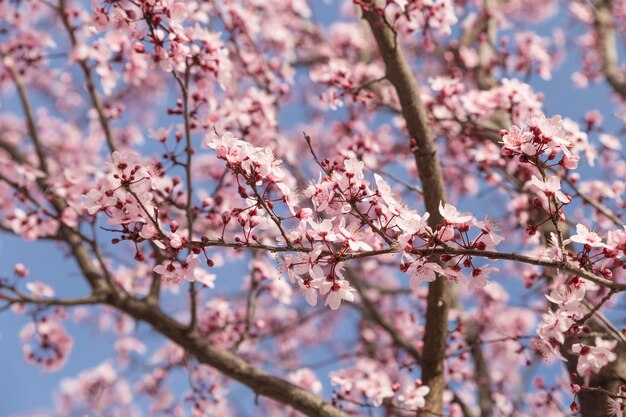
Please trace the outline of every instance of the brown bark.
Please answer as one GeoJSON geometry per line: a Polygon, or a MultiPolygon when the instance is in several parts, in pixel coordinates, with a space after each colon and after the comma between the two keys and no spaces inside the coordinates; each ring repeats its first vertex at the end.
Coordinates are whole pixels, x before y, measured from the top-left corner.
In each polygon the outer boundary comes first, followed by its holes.
{"type": "MultiPolygon", "coordinates": [[[[411,140],[412,150],[421,182],[426,209],[430,213],[429,226],[435,227],[444,221],[438,210],[439,204],[446,201],[446,196],[441,168],[433,135],[429,123],[426,111],[420,99],[419,88],[393,30],[385,20],[384,16],[373,1],[362,6],[363,14],[371,29],[386,67],[386,77],[394,87],[400,101],[402,112],[411,140]]],[[[446,340],[448,332],[448,313],[451,295],[451,284],[446,280],[441,278],[429,284],[424,343],[421,362],[423,383],[430,387],[430,394],[426,397],[425,415],[440,415],[443,410],[443,392],[445,388],[444,367],[444,357],[446,340]]]]}
{"type": "Polygon", "coordinates": [[[177,322],[156,307],[136,299],[113,296],[107,302],[136,319],[148,323],[157,331],[184,349],[202,363],[211,366],[225,375],[244,384],[253,390],[256,395],[267,397],[290,406],[308,416],[315,417],[349,417],[347,414],[315,395],[289,382],[253,366],[234,354],[222,349],[215,348],[196,330],[191,330],[177,322]]]}
{"type": "Polygon", "coordinates": [[[607,81],[616,93],[624,100],[626,100],[626,78],[619,64],[618,57],[618,51],[614,26],[614,21],[611,8],[612,4],[612,0],[597,0],[591,6],[594,17],[594,21],[593,25],[598,37],[604,75],[607,81]]]}

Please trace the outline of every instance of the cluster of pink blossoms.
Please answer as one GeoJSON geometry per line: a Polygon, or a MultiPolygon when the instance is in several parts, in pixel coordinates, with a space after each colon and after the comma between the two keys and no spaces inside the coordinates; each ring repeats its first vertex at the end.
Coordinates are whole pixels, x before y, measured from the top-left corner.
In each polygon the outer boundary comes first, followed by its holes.
{"type": "MultiPolygon", "coordinates": [[[[557,358],[566,361],[561,351],[566,335],[572,335],[590,333],[591,329],[583,324],[587,310],[581,305],[585,298],[586,286],[581,280],[572,280],[569,285],[553,290],[546,298],[555,305],[555,309],[545,314],[538,330],[540,339],[534,341],[533,346],[548,359],[557,358]]],[[[617,340],[608,341],[596,336],[595,346],[582,343],[577,343],[572,346],[572,352],[578,355],[577,369],[578,375],[584,379],[584,383],[588,384],[590,377],[600,371],[603,367],[617,358],[616,354],[612,351],[616,346],[617,340]]]]}
{"type": "Polygon", "coordinates": [[[108,223],[112,225],[122,225],[132,223],[146,223],[155,212],[154,197],[152,193],[157,177],[140,159],[139,155],[133,152],[121,152],[115,151],[113,155],[113,161],[111,165],[111,174],[101,179],[99,188],[91,189],[86,195],[85,207],[89,214],[93,215],[101,211],[105,212],[109,218],[108,223]]]}
{"type": "Polygon", "coordinates": [[[52,314],[46,317],[43,317],[34,322],[29,323],[21,330],[20,335],[23,345],[24,356],[27,362],[38,365],[48,371],[54,371],[63,367],[73,346],[73,339],[66,331],[60,321],[66,318],[66,314],[64,310],[59,308],[52,314]]]}
{"type": "Polygon", "coordinates": [[[527,121],[528,127],[522,128],[514,125],[510,131],[502,131],[501,134],[504,145],[502,155],[508,157],[517,156],[522,162],[526,162],[528,159],[545,157],[547,161],[553,161],[556,157],[559,151],[564,154],[558,163],[567,169],[574,169],[578,166],[579,157],[572,155],[571,150],[574,144],[570,135],[565,129],[563,125],[563,121],[559,115],[549,119],[542,115],[532,117],[527,121]]]}
{"type": "MultiPolygon", "coordinates": [[[[511,159],[516,158],[520,164],[526,165],[532,173],[538,173],[542,178],[533,174],[527,187],[532,187],[538,192],[533,204],[543,210],[548,216],[542,223],[552,219],[554,231],[550,231],[549,246],[542,256],[554,261],[566,263],[574,267],[589,271],[608,280],[613,279],[613,270],[624,265],[620,257],[626,254],[626,233],[622,230],[609,231],[606,239],[582,224],[576,224],[576,234],[566,239],[561,234],[560,225],[566,219],[562,207],[571,202],[572,198],[561,191],[561,178],[567,178],[568,172],[578,167],[580,143],[585,141],[584,137],[571,128],[559,117],[547,118],[541,115],[529,118],[526,128],[514,127],[509,131],[501,131],[503,143],[502,155],[511,159]],[[575,249],[575,244],[582,245],[582,250],[575,249]]],[[[547,359],[557,358],[567,362],[566,355],[577,355],[577,374],[572,379],[583,378],[584,384],[588,384],[591,377],[599,372],[608,364],[616,360],[617,356],[612,350],[616,347],[618,340],[609,341],[595,336],[594,345],[587,343],[574,343],[569,350],[565,345],[567,337],[580,337],[588,339],[592,329],[585,323],[591,318],[589,305],[585,304],[590,297],[601,306],[608,298],[600,300],[598,295],[589,295],[588,291],[597,292],[600,288],[578,277],[568,277],[559,273],[555,279],[554,288],[546,298],[553,304],[553,308],[543,315],[543,319],[538,328],[539,339],[533,341],[532,346],[547,359]]],[[[526,231],[533,235],[541,224],[527,226],[526,231]]],[[[576,395],[581,389],[580,385],[572,383],[573,391],[576,395]]],[[[572,410],[576,410],[578,406],[574,401],[572,410]]]]}
{"type": "Polygon", "coordinates": [[[399,12],[396,17],[396,23],[399,27],[401,31],[409,33],[433,31],[436,35],[446,36],[450,34],[453,26],[459,21],[455,15],[454,2],[450,0],[391,0],[386,3],[395,3],[399,12]]]}
{"type": "Polygon", "coordinates": [[[368,359],[360,359],[353,367],[330,373],[331,383],[337,386],[335,393],[337,399],[358,404],[365,398],[367,403],[377,407],[385,403],[394,405],[407,411],[416,411],[423,408],[425,404],[425,396],[431,391],[418,380],[412,383],[403,379],[399,381],[393,381],[388,373],[384,371],[376,361],[368,359]]]}

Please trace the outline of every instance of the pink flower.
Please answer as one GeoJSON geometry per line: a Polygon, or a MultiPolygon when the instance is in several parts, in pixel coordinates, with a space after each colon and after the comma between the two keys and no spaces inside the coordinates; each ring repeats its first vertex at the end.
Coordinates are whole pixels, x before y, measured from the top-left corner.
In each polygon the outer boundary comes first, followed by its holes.
{"type": "Polygon", "coordinates": [[[296,215],[295,209],[298,204],[298,198],[294,192],[286,185],[283,183],[279,182],[275,184],[279,189],[283,195],[283,200],[287,205],[292,215],[296,215]]]}
{"type": "Polygon", "coordinates": [[[288,374],[287,377],[291,382],[317,395],[319,395],[322,391],[323,387],[321,383],[315,373],[308,368],[301,368],[288,374]]]}
{"type": "Polygon", "coordinates": [[[462,213],[458,211],[456,207],[455,207],[450,204],[446,203],[445,206],[440,201],[439,209],[439,213],[443,216],[446,223],[453,225],[461,225],[472,221],[474,218],[471,214],[467,213],[462,213]]]}
{"type": "Polygon", "coordinates": [[[545,296],[547,299],[557,305],[565,311],[577,311],[580,304],[585,297],[586,289],[584,285],[575,286],[569,285],[567,286],[561,286],[553,291],[548,295],[545,296]]]}
{"type": "Polygon", "coordinates": [[[36,297],[45,297],[49,298],[54,296],[54,292],[52,288],[42,282],[36,281],[26,283],[26,288],[36,297]]]}
{"type": "Polygon", "coordinates": [[[569,149],[572,145],[571,141],[563,126],[563,119],[559,116],[555,116],[549,119],[543,115],[535,116],[530,119],[529,124],[531,128],[539,131],[543,137],[543,139],[549,141],[551,145],[555,145],[559,147],[567,157],[571,157],[571,153],[569,149]]]}
{"type": "Polygon", "coordinates": [[[172,125],[167,128],[159,127],[159,128],[155,130],[151,129],[148,129],[149,135],[149,137],[156,140],[164,143],[167,139],[171,132],[172,128],[172,125]]]}
{"type": "Polygon", "coordinates": [[[181,282],[181,277],[180,268],[177,263],[170,260],[166,260],[163,264],[156,265],[153,269],[154,272],[160,275],[168,282],[176,283],[177,284],[181,282]]]}
{"type": "Polygon", "coordinates": [[[425,396],[429,395],[430,389],[427,385],[423,385],[417,380],[416,383],[405,388],[403,394],[398,397],[398,401],[402,404],[404,408],[411,410],[415,410],[423,408],[425,405],[425,396]]]}
{"type": "Polygon", "coordinates": [[[532,142],[534,135],[530,132],[513,125],[511,130],[506,132],[502,137],[504,143],[504,147],[513,151],[521,153],[529,156],[533,156],[538,152],[532,142]]]}
{"type": "Polygon", "coordinates": [[[215,283],[216,275],[208,273],[203,269],[198,267],[194,269],[193,274],[196,281],[204,285],[209,288],[215,288],[215,283]]]}
{"type": "Polygon", "coordinates": [[[181,247],[184,239],[176,233],[172,233],[169,237],[170,239],[169,243],[172,248],[177,249],[181,247]]]}
{"type": "Polygon", "coordinates": [[[585,226],[581,224],[577,224],[576,229],[577,234],[573,236],[569,239],[570,241],[593,247],[603,247],[607,246],[602,243],[602,239],[599,235],[594,232],[592,232],[585,226]]]}
{"type": "Polygon", "coordinates": [[[417,289],[422,282],[431,282],[435,281],[437,274],[443,274],[443,269],[437,264],[420,259],[411,263],[411,264],[407,270],[407,272],[410,276],[410,287],[413,289],[417,289]]]}
{"type": "Polygon", "coordinates": [[[218,158],[222,158],[224,159],[229,152],[232,147],[240,141],[233,136],[231,132],[226,132],[222,136],[214,137],[210,138],[212,139],[205,140],[205,144],[209,147],[216,150],[218,158]]]}
{"type": "Polygon", "coordinates": [[[98,212],[116,204],[116,200],[113,196],[108,196],[100,190],[92,189],[86,194],[86,200],[83,206],[87,209],[88,213],[92,215],[98,212]]]}
{"type": "Polygon", "coordinates": [[[156,239],[159,235],[159,232],[156,227],[152,222],[148,222],[143,224],[141,229],[139,233],[139,236],[147,240],[151,240],[155,245],[161,249],[165,249],[165,246],[160,240],[156,239]]]}
{"type": "Polygon", "coordinates": [[[307,302],[310,306],[317,306],[317,301],[318,291],[314,284],[318,281],[311,278],[307,278],[305,279],[298,279],[298,284],[304,293],[305,298],[307,302]]]}
{"type": "Polygon", "coordinates": [[[349,284],[346,280],[337,280],[333,281],[325,281],[320,286],[320,294],[323,295],[328,294],[325,303],[328,306],[333,310],[338,310],[342,300],[346,300],[350,302],[354,302],[354,293],[355,289],[351,288],[349,284]]]}
{"type": "Polygon", "coordinates": [[[596,346],[590,346],[582,344],[575,344],[571,347],[573,352],[579,354],[577,366],[577,372],[582,376],[588,377],[599,372],[606,364],[615,360],[617,356],[612,350],[617,345],[617,340],[610,341],[606,341],[597,336],[595,340],[596,346]]]}
{"type": "Polygon", "coordinates": [[[607,411],[609,412],[611,417],[624,417],[624,406],[623,399],[621,398],[612,398],[608,397],[607,400],[609,410],[607,411]]]}
{"type": "Polygon", "coordinates": [[[14,271],[15,275],[21,278],[24,278],[28,276],[30,272],[22,263],[16,263],[14,267],[14,271]]]}
{"type": "Polygon", "coordinates": [[[363,241],[358,240],[358,236],[354,233],[345,227],[345,220],[346,219],[342,218],[338,227],[340,232],[348,243],[349,246],[352,251],[357,252],[362,250],[365,251],[371,251],[372,247],[370,245],[363,241]]]}
{"type": "Polygon", "coordinates": [[[43,367],[47,371],[51,372],[61,369],[66,361],[73,345],[73,341],[72,337],[68,335],[64,328],[57,320],[46,318],[33,323],[29,323],[21,330],[20,334],[23,344],[23,350],[26,361],[43,367]]]}
{"type": "Polygon", "coordinates": [[[338,237],[333,230],[333,222],[329,219],[325,219],[320,222],[310,221],[309,225],[310,224],[313,230],[313,237],[316,239],[330,242],[334,242],[338,240],[338,237]]]}
{"type": "Polygon", "coordinates": [[[393,191],[389,185],[382,177],[377,174],[374,174],[375,181],[379,192],[383,200],[388,206],[390,211],[395,214],[400,214],[402,210],[403,205],[396,197],[393,191]]]}
{"type": "Polygon", "coordinates": [[[494,267],[488,267],[488,264],[478,269],[474,269],[472,272],[472,276],[470,280],[469,278],[468,289],[471,291],[478,288],[482,288],[486,286],[491,273],[499,271],[499,269],[494,267]]]}
{"type": "Polygon", "coordinates": [[[200,260],[198,256],[192,253],[187,256],[186,261],[181,263],[182,277],[193,283],[196,279],[196,272],[200,266],[200,260]]]}
{"type": "Polygon", "coordinates": [[[566,315],[557,312],[549,311],[543,315],[543,320],[538,330],[539,335],[544,342],[549,343],[552,339],[561,344],[565,341],[564,333],[569,329],[574,322],[574,320],[566,315]]]}
{"type": "Polygon", "coordinates": [[[560,201],[565,204],[569,204],[570,200],[564,193],[560,191],[561,187],[560,180],[557,176],[551,176],[547,178],[547,181],[540,180],[540,179],[533,175],[531,179],[531,183],[544,193],[548,197],[554,196],[560,201]]]}
{"type": "Polygon", "coordinates": [[[565,362],[567,361],[560,352],[560,343],[554,343],[539,339],[534,339],[531,343],[531,347],[537,351],[545,360],[551,363],[556,359],[561,360],[565,362]]]}
{"type": "Polygon", "coordinates": [[[477,239],[474,246],[476,247],[479,243],[484,244],[485,250],[490,250],[492,249],[504,240],[504,238],[496,233],[497,225],[493,221],[488,219],[487,221],[482,221],[476,222],[476,227],[482,228],[483,235],[477,239]]]}
{"type": "Polygon", "coordinates": [[[569,170],[572,170],[577,168],[579,163],[580,157],[578,156],[570,156],[564,155],[560,163],[563,167],[569,170]]]}

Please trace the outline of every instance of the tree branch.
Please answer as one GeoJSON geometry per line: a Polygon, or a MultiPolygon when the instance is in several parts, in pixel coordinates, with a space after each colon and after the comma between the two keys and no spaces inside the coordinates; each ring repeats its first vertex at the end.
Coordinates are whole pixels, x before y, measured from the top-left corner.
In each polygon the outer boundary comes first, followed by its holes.
{"type": "Polygon", "coordinates": [[[599,39],[603,64],[603,72],[607,81],[616,93],[620,95],[622,99],[626,99],[626,80],[618,62],[618,56],[612,11],[611,8],[612,4],[611,0],[597,0],[592,7],[594,19],[593,24],[599,39]]]}
{"type": "MultiPolygon", "coordinates": [[[[430,213],[429,224],[433,228],[444,222],[438,210],[439,204],[446,201],[446,196],[441,168],[433,135],[429,125],[427,113],[421,101],[419,88],[402,50],[396,39],[396,34],[385,20],[384,13],[377,6],[375,0],[362,4],[363,15],[371,29],[386,67],[386,77],[393,85],[400,102],[403,115],[411,141],[411,148],[422,185],[426,210],[430,213]]],[[[427,416],[441,414],[443,409],[443,393],[445,388],[444,365],[445,344],[448,332],[448,313],[451,296],[451,283],[441,277],[429,284],[424,342],[422,357],[422,378],[424,383],[430,387],[425,406],[427,416]]]]}

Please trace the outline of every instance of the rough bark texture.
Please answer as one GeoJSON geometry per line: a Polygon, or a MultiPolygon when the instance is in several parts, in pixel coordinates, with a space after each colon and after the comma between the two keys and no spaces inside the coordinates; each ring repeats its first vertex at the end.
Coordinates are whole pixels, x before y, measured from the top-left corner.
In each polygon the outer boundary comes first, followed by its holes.
{"type": "MultiPolygon", "coordinates": [[[[386,66],[386,78],[392,83],[399,98],[404,119],[411,138],[412,149],[422,186],[426,209],[430,213],[429,224],[432,228],[442,223],[443,219],[438,210],[439,204],[446,201],[446,196],[441,168],[434,139],[425,109],[422,104],[417,83],[394,33],[374,3],[363,6],[364,17],[368,22],[386,66]]],[[[446,279],[439,279],[429,284],[424,343],[421,365],[423,382],[430,387],[430,393],[426,399],[425,415],[441,415],[443,408],[443,392],[445,388],[444,367],[443,361],[448,330],[448,313],[451,295],[451,285],[446,279]]]]}

